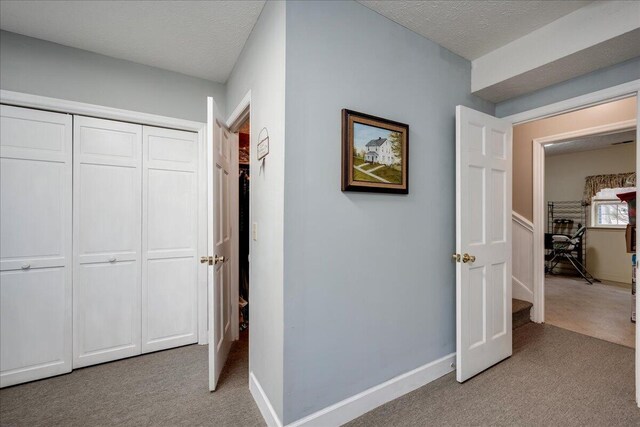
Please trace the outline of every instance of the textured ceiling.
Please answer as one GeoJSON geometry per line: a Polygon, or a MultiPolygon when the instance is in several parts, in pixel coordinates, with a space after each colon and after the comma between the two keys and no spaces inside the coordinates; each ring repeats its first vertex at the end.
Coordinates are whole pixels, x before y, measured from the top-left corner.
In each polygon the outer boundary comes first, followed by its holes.
{"type": "Polygon", "coordinates": [[[628,131],[601,135],[596,135],[584,138],[556,143],[545,147],[545,156],[553,156],[562,154],[566,154],[584,151],[597,150],[607,148],[620,146],[620,143],[631,141],[635,141],[636,137],[636,129],[628,131]]]}
{"type": "Polygon", "coordinates": [[[222,83],[226,81],[264,5],[264,0],[252,1],[47,1],[17,1],[1,0],[0,5],[0,28],[9,31],[118,58],[124,59],[222,83]]]}
{"type": "Polygon", "coordinates": [[[592,2],[590,1],[465,1],[377,1],[358,0],[362,4],[407,28],[432,40],[455,53],[469,60],[473,60],[531,32],[592,2]]]}

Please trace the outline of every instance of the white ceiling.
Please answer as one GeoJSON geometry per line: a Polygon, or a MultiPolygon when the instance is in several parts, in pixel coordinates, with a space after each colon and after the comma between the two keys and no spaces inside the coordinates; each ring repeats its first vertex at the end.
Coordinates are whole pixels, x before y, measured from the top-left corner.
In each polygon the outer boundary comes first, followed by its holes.
{"type": "Polygon", "coordinates": [[[546,146],[545,151],[545,156],[554,156],[563,154],[567,154],[584,151],[597,150],[614,147],[619,147],[624,142],[631,141],[635,141],[636,137],[636,129],[628,131],[606,134],[592,136],[573,140],[565,141],[546,146]]]}
{"type": "MultiPolygon", "coordinates": [[[[9,31],[70,46],[222,83],[226,81],[264,5],[265,0],[247,1],[64,1],[0,0],[0,28],[9,31]]],[[[591,2],[582,0],[560,1],[493,0],[473,1],[373,1],[359,0],[362,4],[470,60],[474,60],[582,7],[591,2]]],[[[488,94],[480,94],[490,100],[488,94]]]]}
{"type": "Polygon", "coordinates": [[[362,4],[407,28],[432,40],[455,53],[469,60],[473,60],[509,43],[592,2],[593,1],[527,1],[523,0],[511,1],[502,0],[498,1],[379,1],[357,0],[362,4]]]}
{"type": "Polygon", "coordinates": [[[265,0],[249,1],[43,1],[19,1],[1,0],[0,5],[0,29],[143,64],[157,67],[222,83],[226,81],[264,5],[265,0]]]}

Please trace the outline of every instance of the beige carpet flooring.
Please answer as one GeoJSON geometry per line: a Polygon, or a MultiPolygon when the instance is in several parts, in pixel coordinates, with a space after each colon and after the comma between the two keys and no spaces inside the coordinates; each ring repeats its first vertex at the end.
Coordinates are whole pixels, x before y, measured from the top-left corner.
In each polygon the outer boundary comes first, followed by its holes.
{"type": "Polygon", "coordinates": [[[351,427],[364,426],[560,426],[640,426],[640,411],[634,401],[634,350],[552,326],[530,323],[514,330],[514,351],[511,357],[462,384],[456,382],[455,373],[451,373],[410,393],[380,407],[347,424],[351,427]]]}
{"type": "Polygon", "coordinates": [[[7,388],[0,390],[0,425],[5,426],[232,426],[263,426],[264,422],[248,390],[248,348],[247,331],[242,331],[240,340],[232,348],[226,368],[222,373],[217,392],[208,392],[207,346],[192,345],[76,370],[69,374],[7,388]]]}
{"type": "Polygon", "coordinates": [[[594,283],[590,286],[583,280],[575,277],[546,275],[545,280],[545,322],[569,330],[633,348],[635,347],[635,324],[630,322],[631,310],[632,305],[630,288],[625,288],[613,283],[594,283]]]}
{"type": "MultiPolygon", "coordinates": [[[[548,325],[529,324],[514,330],[514,355],[508,359],[461,385],[456,382],[453,372],[415,391],[382,406],[351,422],[351,426],[437,426],[500,425],[541,426],[640,426],[640,411],[634,403],[634,350],[548,325]]],[[[189,346],[82,369],[69,374],[0,390],[0,425],[24,426],[256,426],[264,423],[248,391],[247,344],[245,340],[234,346],[217,392],[207,392],[207,350],[205,346],[189,346]]]]}

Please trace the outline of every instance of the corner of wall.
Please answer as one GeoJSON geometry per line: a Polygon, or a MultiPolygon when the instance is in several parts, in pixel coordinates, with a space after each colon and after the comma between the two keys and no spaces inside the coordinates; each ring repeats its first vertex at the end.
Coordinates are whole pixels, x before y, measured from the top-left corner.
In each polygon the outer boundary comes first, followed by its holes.
{"type": "Polygon", "coordinates": [[[258,237],[250,241],[251,326],[249,330],[251,347],[249,364],[250,372],[250,389],[268,425],[281,426],[283,411],[283,315],[283,257],[285,121],[285,2],[274,1],[266,3],[233,69],[226,86],[227,111],[232,112],[250,90],[251,95],[250,106],[251,145],[250,188],[251,221],[257,225],[258,237]],[[259,162],[255,155],[259,140],[269,135],[269,154],[259,162]]]}

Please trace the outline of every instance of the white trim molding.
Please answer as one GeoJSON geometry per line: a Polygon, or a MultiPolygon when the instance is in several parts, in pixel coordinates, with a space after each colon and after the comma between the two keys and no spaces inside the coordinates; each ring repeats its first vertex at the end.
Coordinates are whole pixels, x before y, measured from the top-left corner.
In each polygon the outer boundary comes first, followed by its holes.
{"type": "Polygon", "coordinates": [[[0,103],[8,104],[23,107],[41,109],[66,113],[83,115],[100,118],[136,123],[153,126],[166,127],[179,130],[185,130],[194,132],[198,132],[207,125],[204,123],[145,113],[103,106],[36,95],[5,90],[0,90],[0,103]]]}
{"type": "Polygon", "coordinates": [[[533,232],[533,223],[523,216],[514,211],[512,213],[512,217],[514,221],[518,223],[519,225],[532,232],[533,232]]]}
{"type": "Polygon", "coordinates": [[[260,412],[268,427],[283,427],[282,423],[270,401],[259,382],[252,371],[249,372],[249,389],[260,411],[260,412]]]}
{"type": "Polygon", "coordinates": [[[375,408],[404,395],[425,385],[455,370],[455,352],[403,374],[348,398],[287,425],[287,427],[309,427],[338,426],[346,423],[358,417],[375,408]]]}
{"type": "Polygon", "coordinates": [[[574,111],[603,103],[634,96],[640,91],[640,79],[639,79],[591,93],[572,98],[530,110],[505,117],[503,118],[510,121],[515,125],[524,123],[574,111]]]}
{"type": "Polygon", "coordinates": [[[236,132],[238,127],[245,119],[249,117],[249,112],[251,100],[251,91],[248,91],[247,93],[233,111],[230,115],[226,121],[226,127],[230,129],[231,132],[236,132]]]}
{"type": "MultiPolygon", "coordinates": [[[[205,146],[206,124],[199,122],[145,113],[55,98],[5,90],[0,90],[0,103],[20,107],[31,108],[107,119],[194,132],[198,134],[199,155],[203,156],[205,146]]],[[[198,240],[197,245],[198,257],[207,255],[206,238],[207,233],[206,214],[206,198],[202,198],[206,191],[206,164],[199,158],[198,163],[198,240]]],[[[206,309],[207,293],[207,277],[206,266],[200,266],[198,270],[197,278],[198,284],[198,344],[207,344],[207,313],[206,309]]]]}
{"type": "MultiPolygon", "coordinates": [[[[455,370],[455,352],[393,378],[300,419],[286,425],[285,427],[321,427],[342,425],[390,401],[398,398],[427,384],[455,370]]],[[[250,372],[249,389],[268,427],[283,427],[282,422],[253,372],[250,372]]]]}
{"type": "Polygon", "coordinates": [[[512,242],[513,246],[512,253],[512,297],[518,299],[533,303],[533,224],[527,219],[516,212],[512,212],[512,242]]]}

